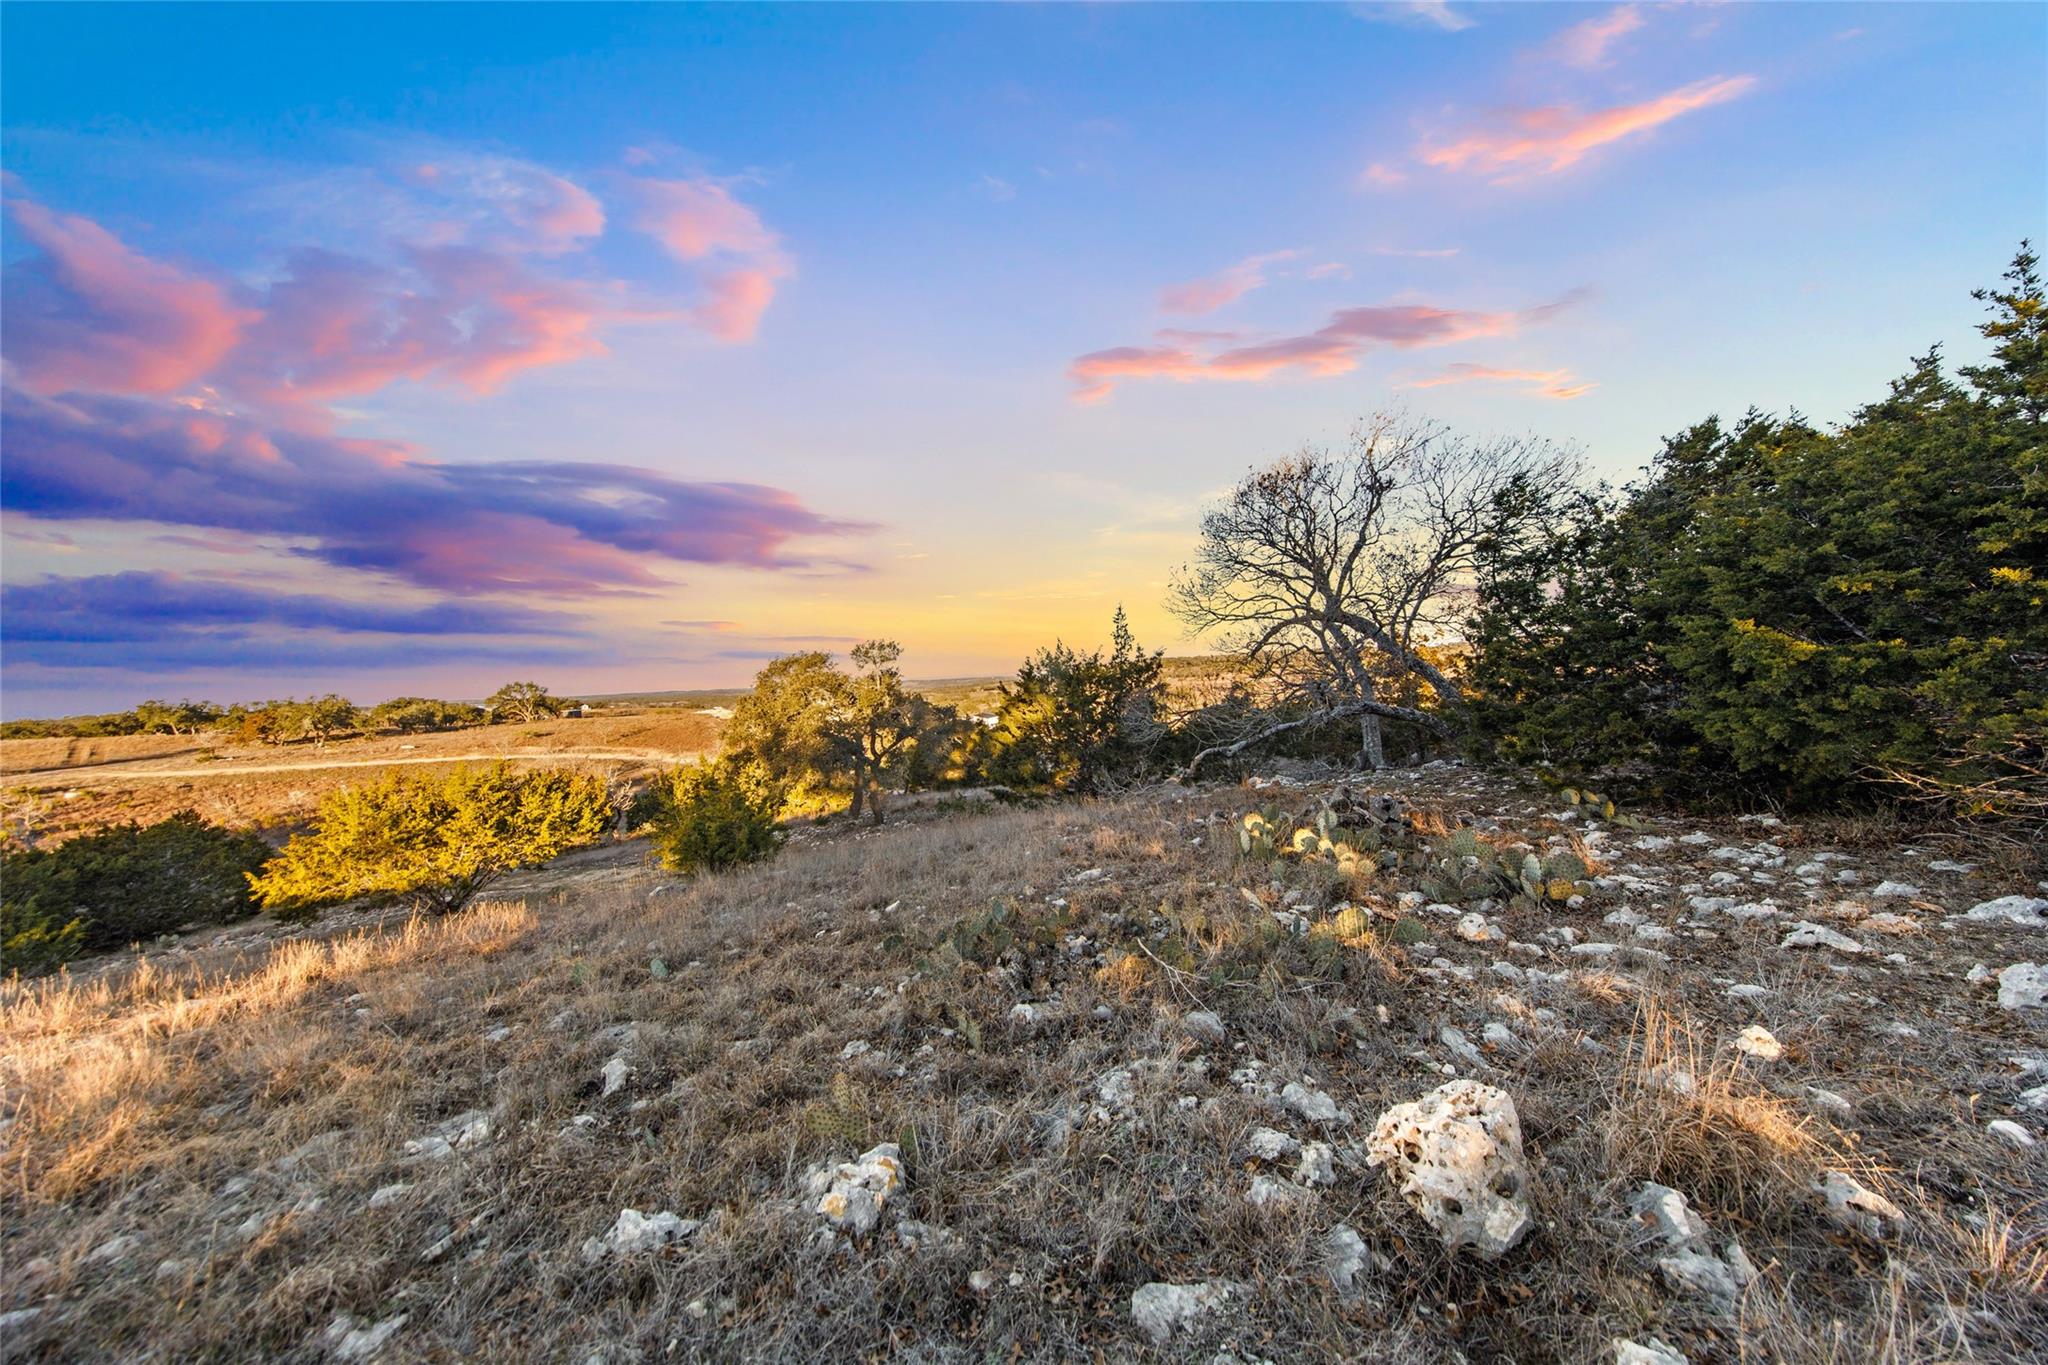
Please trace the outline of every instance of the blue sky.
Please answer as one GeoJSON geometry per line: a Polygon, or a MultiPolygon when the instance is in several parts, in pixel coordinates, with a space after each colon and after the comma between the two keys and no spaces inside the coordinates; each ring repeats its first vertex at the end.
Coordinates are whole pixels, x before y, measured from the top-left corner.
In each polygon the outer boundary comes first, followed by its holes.
{"type": "Polygon", "coordinates": [[[774,652],[893,634],[918,674],[1003,671],[1052,635],[1093,642],[1122,600],[1145,639],[1186,651],[1159,602],[1202,504],[1249,466],[1393,404],[1476,433],[1534,431],[1581,447],[1596,473],[1623,479],[1684,424],[1753,406],[1837,419],[1932,343],[1977,355],[1969,297],[2048,216],[2048,10],[2036,5],[1506,6],[8,6],[0,116],[6,179],[4,710],[11,715],[129,704],[143,695],[482,693],[519,662],[568,692],[739,683],[774,652]]]}

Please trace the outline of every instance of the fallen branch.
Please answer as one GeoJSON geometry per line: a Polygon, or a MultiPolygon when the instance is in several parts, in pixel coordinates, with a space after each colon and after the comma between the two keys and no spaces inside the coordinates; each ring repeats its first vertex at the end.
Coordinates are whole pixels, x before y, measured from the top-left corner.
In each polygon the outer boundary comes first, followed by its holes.
{"type": "Polygon", "coordinates": [[[1181,773],[1181,781],[1193,780],[1202,763],[1213,757],[1231,757],[1295,730],[1316,727],[1367,714],[1419,723],[1441,737],[1451,734],[1451,726],[1441,718],[1420,710],[1373,701],[1359,700],[1339,706],[1322,709],[1293,720],[1275,723],[1228,744],[1213,746],[1195,754],[1181,773]]]}

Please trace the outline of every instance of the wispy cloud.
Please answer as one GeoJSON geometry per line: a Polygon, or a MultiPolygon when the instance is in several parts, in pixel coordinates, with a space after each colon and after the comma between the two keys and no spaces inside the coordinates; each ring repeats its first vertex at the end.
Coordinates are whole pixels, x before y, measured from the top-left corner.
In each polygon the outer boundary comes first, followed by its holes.
{"type": "Polygon", "coordinates": [[[700,563],[792,570],[818,567],[820,560],[794,549],[794,541],[864,532],[868,527],[823,516],[780,489],[742,482],[691,482],[633,466],[569,462],[433,463],[403,444],[267,427],[242,416],[173,407],[143,399],[85,395],[45,398],[10,387],[0,392],[0,424],[9,456],[0,469],[0,503],[43,521],[102,520],[178,525],[258,534],[295,544],[296,552],[334,566],[376,572],[418,586],[457,592],[534,591],[566,594],[653,588],[664,583],[651,566],[700,563]]]}
{"type": "Polygon", "coordinates": [[[1599,148],[1649,132],[1685,114],[1738,98],[1755,88],[1755,77],[1743,76],[1707,78],[1643,102],[1595,110],[1556,106],[1504,110],[1492,119],[1445,142],[1423,144],[1416,152],[1419,162],[1446,170],[1487,175],[1498,183],[1565,171],[1599,148]]]}
{"type": "Polygon", "coordinates": [[[1617,42],[1644,26],[1645,20],[1638,4],[1627,3],[1568,27],[1538,51],[1541,56],[1581,69],[1595,69],[1610,64],[1609,50],[1617,42]]]}
{"type": "Polygon", "coordinates": [[[1169,286],[1160,293],[1159,306],[1162,312],[1187,315],[1197,315],[1216,311],[1268,283],[1266,271],[1268,266],[1293,258],[1299,254],[1296,250],[1288,249],[1251,256],[1210,277],[1169,286]]]}
{"type": "Polygon", "coordinates": [[[977,189],[988,198],[996,202],[1006,202],[1016,199],[1018,191],[1016,185],[1001,177],[991,174],[983,173],[976,183],[977,189]]]}
{"type": "Polygon", "coordinates": [[[737,199],[726,185],[707,179],[668,180],[639,177],[631,185],[640,207],[635,226],[655,238],[677,261],[712,267],[704,283],[705,297],[692,314],[705,329],[722,340],[736,342],[752,340],[780,282],[794,274],[794,266],[776,234],[765,226],[756,210],[737,199]]]}
{"type": "Polygon", "coordinates": [[[1477,21],[1444,0],[1387,0],[1383,3],[1360,0],[1351,6],[1353,14],[1368,21],[1397,24],[1405,26],[1433,28],[1448,32],[1456,32],[1474,27],[1477,21]]]}
{"type": "Polygon", "coordinates": [[[258,314],[236,303],[224,286],[134,251],[112,233],[84,216],[59,213],[23,195],[8,195],[5,205],[21,232],[42,254],[9,266],[0,279],[0,309],[4,309],[6,358],[18,381],[44,393],[76,388],[157,394],[171,392],[206,375],[235,349],[258,314]]]}
{"type": "Polygon", "coordinates": [[[1514,384],[1529,388],[1543,397],[1566,401],[1580,397],[1597,387],[1597,383],[1581,381],[1567,370],[1532,370],[1494,367],[1458,361],[1437,374],[1406,382],[1402,388],[1423,389],[1475,382],[1514,384]]]}
{"type": "Polygon", "coordinates": [[[582,635],[578,616],[498,602],[396,603],[287,592],[156,572],[126,572],[10,584],[0,589],[0,614],[6,621],[9,666],[140,671],[247,665],[292,667],[295,657],[337,665],[372,666],[419,662],[422,649],[454,658],[508,652],[525,658],[544,642],[565,643],[582,635]]]}
{"type": "Polygon", "coordinates": [[[1553,302],[1518,311],[1488,312],[1437,307],[1424,304],[1389,304],[1339,310],[1317,331],[1224,349],[1202,349],[1191,345],[1127,346],[1097,351],[1076,358],[1068,368],[1076,401],[1091,403],[1107,399],[1119,381],[1160,378],[1183,382],[1210,381],[1260,381],[1289,371],[1310,377],[1328,377],[1351,371],[1364,351],[1378,344],[1401,349],[1451,344],[1472,338],[1508,335],[1529,324],[1546,320],[1578,301],[1579,290],[1553,302]]]}

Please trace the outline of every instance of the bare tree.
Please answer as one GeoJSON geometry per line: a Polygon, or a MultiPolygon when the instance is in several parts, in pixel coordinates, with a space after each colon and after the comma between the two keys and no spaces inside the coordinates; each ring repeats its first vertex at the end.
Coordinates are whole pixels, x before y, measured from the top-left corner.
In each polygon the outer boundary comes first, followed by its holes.
{"type": "Polygon", "coordinates": [[[1576,457],[1534,437],[1475,442],[1428,423],[1382,414],[1358,425],[1340,452],[1312,446],[1248,475],[1226,499],[1203,515],[1195,558],[1175,578],[1167,604],[1190,629],[1246,656],[1287,712],[1194,756],[1189,774],[1211,757],[1235,754],[1292,731],[1354,718],[1360,722],[1360,763],[1373,769],[1385,765],[1382,719],[1408,719],[1441,734],[1452,730],[1442,712],[1464,708],[1458,689],[1425,654],[1425,646],[1452,638],[1470,605],[1473,571],[1486,548],[1520,538],[1538,526],[1578,474],[1576,457]]]}

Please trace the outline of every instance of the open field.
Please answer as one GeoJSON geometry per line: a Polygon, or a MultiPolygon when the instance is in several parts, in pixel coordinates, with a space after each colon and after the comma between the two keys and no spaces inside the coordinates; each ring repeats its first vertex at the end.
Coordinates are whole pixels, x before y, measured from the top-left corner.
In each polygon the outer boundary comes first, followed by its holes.
{"type": "Polygon", "coordinates": [[[20,739],[0,741],[0,780],[5,780],[4,815],[9,824],[52,841],[123,820],[150,822],[188,808],[217,823],[272,829],[304,820],[327,789],[376,777],[376,770],[399,765],[456,766],[500,760],[597,767],[624,775],[689,760],[715,749],[720,720],[693,709],[664,709],[490,726],[407,736],[386,735],[289,746],[234,744],[219,736],[136,736],[86,740],[20,739]]]}
{"type": "Polygon", "coordinates": [[[1326,867],[1241,859],[1235,829],[1252,806],[1314,810],[1317,786],[1154,788],[1117,801],[974,813],[927,809],[883,829],[809,828],[773,863],[686,884],[644,867],[630,844],[589,852],[504,886],[499,900],[439,922],[369,912],[299,937],[273,927],[211,933],[149,968],[12,988],[4,999],[6,1352],[17,1359],[752,1359],[1595,1360],[1618,1338],[1661,1339],[1700,1361],[2026,1360],[2048,1339],[2048,1150],[1990,1130],[2040,1135],[2048,1076],[2041,1010],[2001,1007],[1995,971],[2042,956],[2044,928],[1961,915],[2042,876],[2014,855],[1868,822],[1659,821],[1607,827],[1474,770],[1436,765],[1380,780],[1436,836],[1463,820],[1489,846],[1582,850],[1596,882],[1581,903],[1442,912],[1402,898],[1405,873],[1344,884],[1326,867]],[[1365,1151],[1377,1116],[1458,1075],[1511,1095],[1526,1145],[1531,1231],[1497,1262],[1450,1254],[1365,1151]],[[806,1175],[887,1141],[899,1145],[902,1177],[868,1236],[832,1230],[806,1175]],[[1133,1318],[1133,1295],[1151,1283],[1214,1283],[1220,1304],[1152,1337],[1133,1318]],[[1686,1262],[1631,1210],[1646,1180],[1677,1189],[1706,1227],[1686,1262]],[[1829,1219],[1817,1181],[1848,1175],[1897,1207],[1862,1230],[1829,1219]],[[680,1215],[667,1246],[614,1252],[601,1241],[626,1209],[680,1215]],[[1700,1261],[1754,1270],[1726,1296],[1700,1288],[1700,1261]],[[1366,910],[1369,933],[1333,933],[1339,896],[1366,910]],[[1326,1173],[1273,1142],[1325,1144],[1326,1173]]]}

